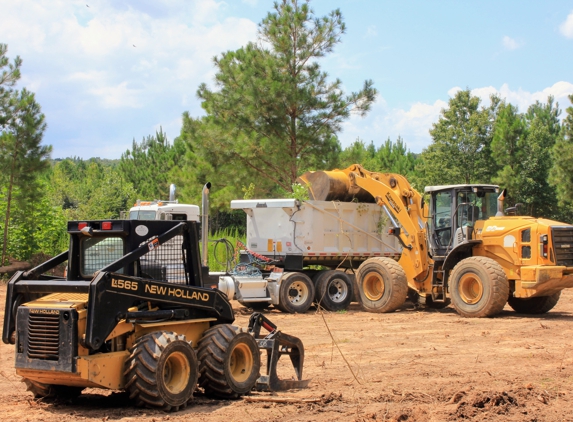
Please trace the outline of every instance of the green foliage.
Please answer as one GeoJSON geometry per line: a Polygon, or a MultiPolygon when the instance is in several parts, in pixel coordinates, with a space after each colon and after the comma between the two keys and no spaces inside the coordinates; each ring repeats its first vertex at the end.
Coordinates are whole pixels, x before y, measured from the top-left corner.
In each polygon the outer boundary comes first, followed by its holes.
{"type": "Polygon", "coordinates": [[[496,96],[491,96],[491,105],[487,107],[480,107],[480,98],[471,95],[470,90],[466,89],[458,92],[449,102],[447,109],[443,109],[439,120],[430,131],[433,140],[431,145],[422,152],[417,169],[420,173],[421,185],[435,185],[465,183],[481,183],[490,182],[497,170],[491,159],[491,145],[493,134],[493,125],[500,100],[496,96]]]}
{"type": "Polygon", "coordinates": [[[306,201],[310,199],[308,185],[302,185],[298,183],[293,183],[290,191],[283,190],[281,197],[286,198],[292,198],[297,200],[301,202],[306,201]]]}
{"type": "Polygon", "coordinates": [[[243,199],[247,200],[248,199],[253,199],[254,197],[255,185],[252,183],[250,183],[248,187],[243,186],[242,188],[243,194],[244,192],[243,199]]]}
{"type": "MultiPolygon", "coordinates": [[[[217,72],[215,77],[217,90],[211,90],[203,83],[197,93],[208,116],[195,120],[185,114],[181,138],[189,144],[184,169],[199,165],[198,176],[186,177],[187,182],[200,184],[210,179],[220,196],[213,198],[216,207],[225,199],[239,197],[238,187],[256,179],[256,185],[265,197],[279,187],[288,191],[300,173],[307,169],[321,169],[334,167],[341,148],[335,134],[351,113],[365,114],[370,108],[376,94],[371,81],[366,81],[359,92],[344,95],[341,80],[328,81],[327,74],[319,69],[318,59],[333,51],[334,46],[340,42],[345,27],[340,11],[336,9],[327,16],[316,18],[306,2],[300,3],[296,0],[286,0],[275,4],[275,11],[267,15],[259,25],[258,42],[249,44],[239,50],[225,52],[214,59],[217,72]]],[[[182,170],[179,175],[186,175],[189,171],[182,170]]]]}
{"type": "Polygon", "coordinates": [[[69,158],[55,163],[49,176],[50,186],[48,191],[53,205],[61,207],[66,218],[70,220],[87,219],[119,218],[120,212],[129,209],[135,201],[137,195],[131,183],[125,180],[119,170],[113,166],[103,164],[101,160],[97,159],[84,160],[76,158],[72,159],[69,158]]]}
{"type": "Polygon", "coordinates": [[[39,198],[40,194],[38,179],[39,174],[49,165],[48,159],[51,152],[51,146],[41,146],[42,137],[46,127],[45,118],[41,111],[40,105],[36,102],[34,94],[23,88],[21,91],[12,91],[8,97],[7,105],[3,109],[3,124],[0,134],[0,177],[7,188],[4,199],[6,203],[3,225],[2,256],[0,263],[4,263],[7,257],[8,237],[9,228],[13,225],[10,214],[14,205],[23,212],[27,212],[39,198]]]}
{"type": "Polygon", "coordinates": [[[398,137],[395,143],[388,138],[378,149],[372,141],[367,147],[362,140],[358,139],[349,147],[342,151],[340,158],[341,167],[345,168],[353,164],[360,164],[366,169],[370,171],[400,174],[413,179],[416,173],[415,168],[417,161],[416,155],[408,150],[405,143],[401,137],[398,137]]]}
{"type": "MultiPolygon", "coordinates": [[[[566,110],[567,114],[563,121],[561,133],[552,151],[553,166],[550,172],[550,181],[556,189],[556,194],[560,205],[567,214],[567,221],[572,222],[573,206],[573,106],[569,106],[566,110]]],[[[569,95],[569,99],[573,104],[573,95],[569,95]]]]}
{"type": "Polygon", "coordinates": [[[157,199],[167,199],[169,196],[169,187],[172,182],[170,179],[170,172],[179,166],[181,158],[185,153],[185,144],[176,140],[172,145],[168,142],[166,134],[161,129],[153,136],[145,137],[140,144],[133,140],[132,149],[125,152],[121,157],[119,165],[119,170],[124,180],[130,183],[136,188],[139,195],[144,199],[150,200],[157,199]]]}

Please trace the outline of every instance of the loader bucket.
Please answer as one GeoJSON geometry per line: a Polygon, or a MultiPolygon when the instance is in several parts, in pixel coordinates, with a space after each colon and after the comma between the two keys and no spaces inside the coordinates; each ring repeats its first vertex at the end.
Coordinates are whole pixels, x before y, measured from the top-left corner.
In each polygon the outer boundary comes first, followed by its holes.
{"type": "Polygon", "coordinates": [[[258,344],[259,349],[263,349],[267,351],[267,374],[260,376],[256,383],[255,388],[259,391],[280,391],[292,389],[306,388],[311,380],[302,380],[304,357],[304,346],[299,338],[283,333],[267,318],[259,313],[253,313],[250,318],[249,325],[249,332],[253,334],[258,344]],[[279,379],[277,372],[277,363],[282,355],[288,355],[295,370],[296,377],[289,380],[279,379]],[[260,335],[261,328],[265,328],[268,332],[267,336],[260,335]]]}

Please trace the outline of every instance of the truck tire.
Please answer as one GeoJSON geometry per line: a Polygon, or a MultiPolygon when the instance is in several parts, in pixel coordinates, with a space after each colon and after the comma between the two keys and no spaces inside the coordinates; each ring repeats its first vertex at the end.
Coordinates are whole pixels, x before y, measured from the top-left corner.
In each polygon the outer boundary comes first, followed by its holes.
{"type": "Polygon", "coordinates": [[[501,265],[492,259],[480,256],[465,258],[455,266],[450,276],[449,289],[452,303],[457,312],[464,317],[472,317],[477,318],[494,316],[502,310],[507,302],[509,293],[509,283],[501,265]]]}
{"type": "Polygon", "coordinates": [[[407,301],[408,286],[405,273],[401,266],[395,261],[389,258],[378,257],[368,259],[361,264],[357,271],[356,276],[359,300],[364,310],[371,312],[384,313],[393,312],[407,301]]]}
{"type": "Polygon", "coordinates": [[[34,380],[22,378],[22,382],[24,382],[26,386],[26,390],[31,392],[36,399],[41,398],[46,398],[68,400],[77,398],[82,392],[84,388],[80,387],[45,384],[34,380]]]}
{"type": "Polygon", "coordinates": [[[175,411],[185,408],[197,386],[198,372],[198,362],[195,352],[184,336],[172,332],[158,331],[144,335],[137,339],[130,351],[130,357],[126,360],[124,374],[126,382],[125,388],[129,393],[130,399],[134,400],[137,406],[157,407],[167,411],[175,411]]]}
{"type": "Polygon", "coordinates": [[[260,353],[257,342],[251,334],[244,332],[237,332],[235,327],[227,324],[219,324],[206,331],[198,344],[198,355],[200,362],[199,384],[205,391],[205,395],[226,399],[235,399],[250,392],[259,378],[260,364],[260,353]]]}
{"type": "Polygon", "coordinates": [[[279,290],[279,304],[276,306],[282,311],[288,313],[304,313],[309,309],[313,302],[315,295],[315,289],[314,285],[308,276],[302,273],[294,272],[290,273],[287,273],[283,276],[279,290]]]}
{"type": "Polygon", "coordinates": [[[337,270],[331,270],[318,273],[315,278],[315,302],[328,311],[334,312],[347,309],[353,298],[353,284],[347,274],[337,270]]]}
{"type": "Polygon", "coordinates": [[[517,298],[510,296],[508,300],[508,303],[513,310],[518,313],[529,314],[541,314],[546,313],[552,309],[558,303],[561,292],[558,292],[550,296],[527,298],[517,298]]]}

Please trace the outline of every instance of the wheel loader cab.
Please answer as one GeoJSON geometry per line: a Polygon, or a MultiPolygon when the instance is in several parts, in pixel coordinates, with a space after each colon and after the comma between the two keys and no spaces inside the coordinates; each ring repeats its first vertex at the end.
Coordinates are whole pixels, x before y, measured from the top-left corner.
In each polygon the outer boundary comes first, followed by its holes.
{"type": "Polygon", "coordinates": [[[499,189],[497,185],[486,185],[466,184],[464,185],[432,186],[425,188],[425,192],[430,194],[430,213],[427,221],[428,227],[428,236],[433,257],[444,257],[454,248],[461,243],[474,238],[474,225],[479,220],[485,220],[496,215],[497,206],[497,193],[499,189]]]}

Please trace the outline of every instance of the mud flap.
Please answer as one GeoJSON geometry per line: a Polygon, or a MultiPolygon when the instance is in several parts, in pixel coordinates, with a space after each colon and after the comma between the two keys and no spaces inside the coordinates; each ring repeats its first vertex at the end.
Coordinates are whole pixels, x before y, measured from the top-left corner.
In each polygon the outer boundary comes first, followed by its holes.
{"type": "Polygon", "coordinates": [[[256,383],[255,388],[259,391],[280,391],[284,390],[304,388],[309,385],[310,380],[302,380],[304,357],[304,346],[299,338],[283,333],[267,318],[260,313],[253,313],[250,318],[249,323],[249,332],[253,334],[258,344],[259,349],[265,349],[267,352],[267,374],[260,376],[256,383]],[[277,374],[277,365],[278,361],[282,355],[288,355],[295,370],[296,377],[289,380],[280,379],[277,374]],[[270,332],[265,336],[261,335],[261,327],[270,332]]]}

